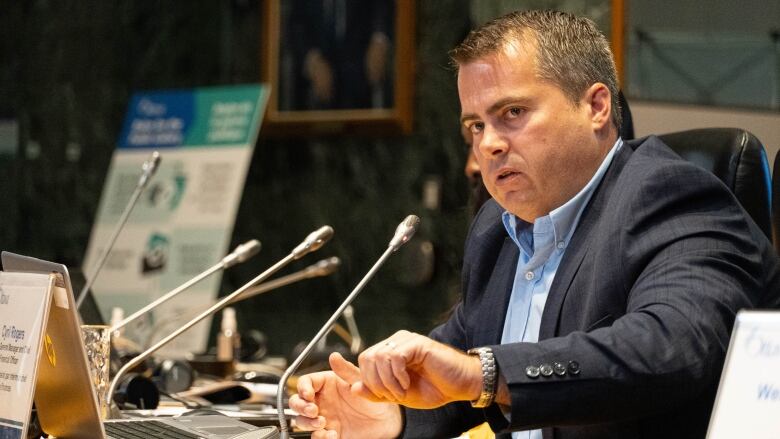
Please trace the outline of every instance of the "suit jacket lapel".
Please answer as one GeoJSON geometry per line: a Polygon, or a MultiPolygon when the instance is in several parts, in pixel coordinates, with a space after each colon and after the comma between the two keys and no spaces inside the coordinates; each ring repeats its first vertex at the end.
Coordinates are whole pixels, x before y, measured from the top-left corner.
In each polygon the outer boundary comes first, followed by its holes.
{"type": "Polygon", "coordinates": [[[480,346],[500,343],[503,332],[503,326],[511,293],[519,255],[519,250],[510,238],[506,237],[501,248],[500,253],[486,288],[486,293],[490,298],[484,301],[484,309],[479,314],[483,317],[478,324],[483,328],[475,334],[474,346],[480,346]],[[493,318],[483,318],[486,316],[493,316],[493,318]]]}
{"type": "Polygon", "coordinates": [[[605,204],[618,177],[625,164],[633,151],[631,145],[625,144],[614,158],[602,180],[584,211],[558,269],[550,289],[543,313],[539,336],[539,341],[556,336],[561,311],[564,300],[574,278],[582,263],[589,247],[591,231],[599,221],[605,204]]]}

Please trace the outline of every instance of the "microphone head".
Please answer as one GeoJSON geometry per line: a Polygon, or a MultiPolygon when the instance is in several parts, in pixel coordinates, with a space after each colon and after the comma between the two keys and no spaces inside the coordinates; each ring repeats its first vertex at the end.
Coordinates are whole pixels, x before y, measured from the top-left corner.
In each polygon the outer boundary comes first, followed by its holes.
{"type": "Polygon", "coordinates": [[[307,278],[326,276],[331,274],[335,272],[339,268],[341,263],[338,257],[334,256],[320,261],[306,268],[307,278]]]}
{"type": "Polygon", "coordinates": [[[261,246],[260,241],[253,239],[237,246],[233,252],[223,258],[223,263],[226,268],[230,267],[239,263],[242,263],[259,253],[261,246]]]}
{"type": "Polygon", "coordinates": [[[157,151],[153,151],[151,156],[144,164],[143,170],[151,175],[155,173],[161,161],[161,154],[157,151]]]}
{"type": "Polygon", "coordinates": [[[244,262],[249,259],[258,254],[261,249],[261,245],[260,241],[256,239],[251,240],[238,246],[235,251],[238,255],[238,262],[244,262]]]}
{"type": "Polygon", "coordinates": [[[389,244],[393,252],[397,251],[401,246],[411,239],[420,223],[420,218],[415,215],[408,215],[397,227],[394,235],[389,244]]]}
{"type": "Polygon", "coordinates": [[[328,226],[324,226],[309,234],[292,252],[293,258],[297,260],[309,253],[317,250],[323,246],[333,235],[334,232],[332,227],[328,226]]]}
{"type": "Polygon", "coordinates": [[[155,173],[161,161],[161,155],[158,151],[154,151],[149,159],[144,162],[142,166],[142,174],[139,181],[139,186],[145,186],[151,178],[155,173]]]}

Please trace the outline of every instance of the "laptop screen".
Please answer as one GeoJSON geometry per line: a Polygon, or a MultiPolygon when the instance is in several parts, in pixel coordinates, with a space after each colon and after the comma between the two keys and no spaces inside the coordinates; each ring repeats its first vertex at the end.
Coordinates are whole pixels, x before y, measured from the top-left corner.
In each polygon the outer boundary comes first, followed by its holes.
{"type": "Polygon", "coordinates": [[[7,252],[2,252],[2,260],[4,271],[58,273],[62,276],[63,287],[55,287],[54,297],[62,297],[64,300],[54,300],[49,310],[48,320],[46,324],[46,349],[52,354],[39,357],[35,395],[35,402],[40,425],[46,433],[59,437],[80,437],[101,438],[105,436],[99,413],[97,398],[92,385],[72,288],[67,268],[63,265],[7,252]]]}

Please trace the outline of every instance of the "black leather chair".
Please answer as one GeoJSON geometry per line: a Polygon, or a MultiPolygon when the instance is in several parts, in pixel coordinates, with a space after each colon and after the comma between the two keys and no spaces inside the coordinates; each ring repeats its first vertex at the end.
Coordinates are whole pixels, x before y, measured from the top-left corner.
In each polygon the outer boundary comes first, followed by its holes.
{"type": "Polygon", "coordinates": [[[775,157],[773,169],[772,190],[772,225],[774,244],[776,250],[779,256],[780,254],[780,152],[778,152],[775,157]]]}
{"type": "MultiPolygon", "coordinates": [[[[740,203],[770,240],[772,239],[772,205],[771,194],[772,182],[767,158],[763,145],[755,136],[745,130],[736,128],[704,128],[659,135],[663,141],[684,158],[710,171],[722,180],[732,191],[740,203]]],[[[776,213],[778,209],[778,195],[775,195],[774,207],[776,213]]],[[[778,172],[778,163],[775,159],[775,172],[778,172]]],[[[775,187],[780,183],[776,181],[775,187]]]]}

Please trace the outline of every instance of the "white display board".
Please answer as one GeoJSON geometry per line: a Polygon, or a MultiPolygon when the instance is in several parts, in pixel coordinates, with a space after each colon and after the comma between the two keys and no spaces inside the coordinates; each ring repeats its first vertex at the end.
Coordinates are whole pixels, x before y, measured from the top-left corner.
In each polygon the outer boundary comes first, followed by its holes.
{"type": "Polygon", "coordinates": [[[708,439],[730,439],[739,438],[762,439],[776,439],[780,437],[780,311],[740,311],[737,317],[719,387],[716,401],[709,426],[708,439]]]}
{"type": "MultiPolygon", "coordinates": [[[[258,85],[204,88],[192,90],[138,93],[132,97],[118,146],[111,163],[83,266],[84,272],[88,274],[103,252],[138,181],[142,164],[155,149],[160,152],[162,159],[159,169],[142,194],[92,287],[102,316],[110,316],[112,307],[120,307],[128,315],[220,261],[227,252],[250,161],[268,94],[265,87],[258,85]]],[[[193,311],[206,309],[217,295],[221,277],[218,273],[199,283],[175,299],[157,309],[138,325],[127,327],[129,337],[144,345],[156,341],[183,324],[193,311]]],[[[165,348],[169,355],[180,356],[188,352],[199,352],[205,348],[210,320],[205,320],[165,348]]]]}

